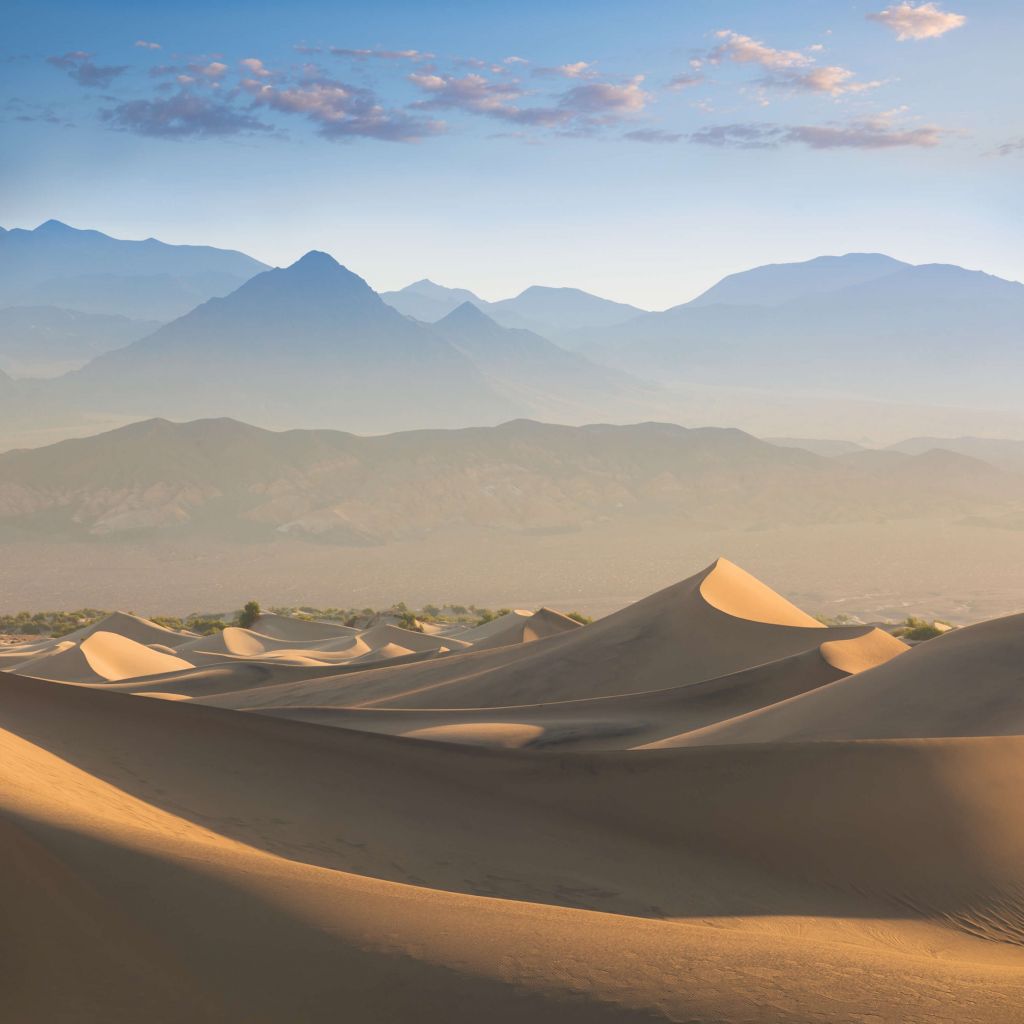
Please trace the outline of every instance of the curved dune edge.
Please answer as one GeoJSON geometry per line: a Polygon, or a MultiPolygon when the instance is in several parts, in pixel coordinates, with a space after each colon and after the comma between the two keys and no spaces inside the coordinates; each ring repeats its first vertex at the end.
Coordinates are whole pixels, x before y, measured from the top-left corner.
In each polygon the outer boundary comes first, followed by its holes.
{"type": "Polygon", "coordinates": [[[886,663],[892,659],[910,650],[909,646],[885,631],[875,628],[863,636],[846,640],[828,641],[820,645],[820,654],[828,664],[850,675],[856,674],[886,663]]]}
{"type": "Polygon", "coordinates": [[[65,646],[54,653],[41,655],[16,667],[22,674],[64,682],[87,682],[98,681],[113,682],[174,672],[192,668],[191,663],[174,655],[164,653],[122,635],[103,631],[94,631],[77,645],[65,646]]]}
{"type": "Polygon", "coordinates": [[[10,1019],[32,1024],[64,1019],[115,1024],[335,1022],[343,997],[346,1019],[514,1024],[633,1024],[652,1019],[779,1022],[866,1020],[1019,1024],[1024,990],[1024,829],[1016,796],[1024,782],[1023,740],[834,743],[543,758],[521,751],[483,751],[346,732],[1,676],[0,898],[20,937],[10,950],[19,984],[0,998],[10,1019]]]}
{"type": "Polygon", "coordinates": [[[699,585],[700,594],[707,603],[719,611],[736,618],[773,625],[826,629],[823,624],[803,611],[756,578],[727,559],[719,557],[699,585]]]}
{"type": "Polygon", "coordinates": [[[814,690],[683,736],[683,742],[690,745],[748,744],[790,742],[944,738],[1024,735],[1024,613],[964,627],[918,645],[893,658],[814,690]]]}
{"type": "Polygon", "coordinates": [[[471,723],[454,723],[423,727],[396,734],[406,738],[505,749],[521,748],[543,735],[544,729],[538,725],[509,722],[475,722],[471,723]]]}

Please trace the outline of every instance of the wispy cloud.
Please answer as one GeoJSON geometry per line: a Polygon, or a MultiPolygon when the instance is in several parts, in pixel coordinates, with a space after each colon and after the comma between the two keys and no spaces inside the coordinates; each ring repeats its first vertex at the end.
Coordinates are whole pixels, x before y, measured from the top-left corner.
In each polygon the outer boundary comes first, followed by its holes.
{"type": "Polygon", "coordinates": [[[524,105],[520,102],[529,95],[521,83],[513,79],[492,80],[475,73],[460,77],[433,73],[413,74],[408,79],[428,96],[412,105],[417,109],[455,109],[522,125],[553,128],[570,128],[575,131],[588,131],[642,110],[649,96],[641,87],[642,75],[626,83],[589,82],[574,87],[557,97],[553,103],[541,105],[524,105]]]}
{"type": "Polygon", "coordinates": [[[713,62],[719,62],[725,59],[738,63],[750,63],[772,71],[804,67],[813,63],[813,59],[800,51],[775,49],[748,36],[742,35],[730,29],[725,29],[714,33],[722,42],[710,52],[708,59],[713,62]]]}
{"type": "Polygon", "coordinates": [[[364,137],[393,142],[408,142],[443,133],[445,128],[444,122],[412,116],[404,111],[387,108],[380,103],[372,90],[328,79],[309,79],[283,86],[271,84],[260,78],[249,78],[242,81],[242,88],[251,96],[254,106],[263,106],[282,113],[303,115],[316,124],[319,134],[333,140],[343,140],[355,137],[364,137]]]}
{"type": "Polygon", "coordinates": [[[898,3],[876,13],[869,13],[866,17],[870,20],[881,23],[894,32],[898,41],[920,40],[938,37],[965,24],[967,20],[965,15],[942,11],[936,3],[930,2],[915,5],[908,2],[898,3]]]}
{"type": "Polygon", "coordinates": [[[160,43],[138,39],[134,43],[134,47],[152,50],[158,50],[162,48],[160,43]]]}
{"type": "Polygon", "coordinates": [[[149,136],[175,139],[221,137],[247,133],[272,131],[271,127],[244,111],[238,110],[217,96],[197,94],[183,90],[174,96],[166,99],[128,101],[100,112],[101,119],[114,129],[149,136]]]}
{"type": "Polygon", "coordinates": [[[69,128],[73,128],[74,124],[58,114],[52,104],[43,104],[33,101],[27,101],[17,97],[11,97],[4,105],[4,110],[11,116],[3,120],[12,120],[24,123],[40,123],[69,128]]]}
{"type": "MultiPolygon", "coordinates": [[[[876,88],[884,83],[878,81],[856,82],[856,72],[839,66],[818,66],[814,56],[801,51],[776,49],[750,37],[727,29],[718,31],[715,35],[723,41],[707,55],[706,61],[715,65],[727,61],[740,64],[752,64],[767,72],[757,83],[764,87],[826,94],[834,97],[876,88]]],[[[820,46],[812,51],[820,52],[820,46]]]]}
{"type": "Polygon", "coordinates": [[[533,74],[540,77],[560,77],[574,79],[595,76],[596,72],[591,62],[583,61],[576,62],[550,67],[538,67],[533,70],[533,74]]]}
{"type": "Polygon", "coordinates": [[[479,74],[471,73],[461,77],[434,73],[413,73],[408,76],[409,81],[429,97],[414,104],[417,109],[458,109],[480,114],[512,120],[521,112],[512,104],[526,94],[517,82],[509,80],[492,81],[479,74]]]}
{"type": "Polygon", "coordinates": [[[364,60],[369,59],[422,61],[434,59],[434,54],[413,49],[403,50],[357,49],[330,47],[328,51],[332,56],[357,60],[364,60]]]}
{"type": "Polygon", "coordinates": [[[614,118],[637,113],[643,110],[651,96],[641,86],[645,76],[639,75],[626,84],[594,83],[578,86],[570,90],[559,99],[559,106],[577,113],[603,118],[614,118]]]}
{"type": "Polygon", "coordinates": [[[768,123],[735,123],[709,126],[691,134],[688,140],[694,143],[725,148],[750,149],[773,149],[789,144],[801,144],[819,150],[848,148],[874,150],[910,147],[915,148],[932,148],[940,144],[949,132],[935,125],[907,126],[896,124],[892,113],[872,117],[817,125],[788,125],[768,123]]]}
{"type": "Polygon", "coordinates": [[[994,151],[995,155],[1002,156],[1009,156],[1017,154],[1024,154],[1024,135],[1022,137],[1008,141],[996,147],[994,151]]]}
{"type": "Polygon", "coordinates": [[[639,129],[624,134],[622,137],[630,141],[655,144],[669,144],[679,142],[687,138],[686,134],[656,129],[639,129]]]}
{"type": "Polygon", "coordinates": [[[107,88],[113,80],[128,70],[128,65],[108,66],[100,66],[91,61],[94,54],[83,51],[71,51],[62,55],[47,57],[47,63],[65,72],[81,86],[107,88]]]}
{"type": "Polygon", "coordinates": [[[700,85],[706,80],[706,76],[700,72],[691,72],[689,73],[682,73],[675,76],[668,82],[667,88],[672,91],[680,91],[700,85]]]}

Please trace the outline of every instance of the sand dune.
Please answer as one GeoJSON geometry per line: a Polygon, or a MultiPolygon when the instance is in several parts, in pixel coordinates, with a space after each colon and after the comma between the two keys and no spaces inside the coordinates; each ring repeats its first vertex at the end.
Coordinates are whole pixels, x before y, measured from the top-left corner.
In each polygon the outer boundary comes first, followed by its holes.
{"type": "Polygon", "coordinates": [[[561,613],[545,607],[534,613],[515,611],[459,636],[461,640],[470,642],[475,650],[482,650],[522,643],[528,643],[545,637],[554,636],[580,628],[580,623],[561,613]]]}
{"type": "MultiPolygon", "coordinates": [[[[718,723],[831,683],[846,674],[815,649],[716,679],[651,692],[521,706],[474,709],[406,709],[394,707],[267,706],[254,708],[262,713],[295,720],[408,737],[484,746],[587,750],[620,749],[672,743],[678,735],[718,723]]],[[[255,698],[273,701],[276,688],[269,687],[255,698]]],[[[907,648],[889,638],[899,651],[907,648]]],[[[858,639],[834,643],[858,644],[858,639]]]]}
{"type": "Polygon", "coordinates": [[[793,699],[718,725],[683,740],[693,744],[812,740],[1015,735],[1024,734],[1024,615],[1016,615],[956,630],[921,645],[897,659],[793,699]]]}
{"type": "Polygon", "coordinates": [[[680,1019],[791,1021],[868,1019],[934,1021],[1014,1022],[1022,1019],[1024,915],[1024,828],[1014,795],[1024,783],[1021,738],[780,746],[545,756],[408,741],[9,677],[0,678],[4,887],[7,916],[26,923],[7,961],[19,983],[2,991],[5,1016],[21,1021],[336,1020],[340,998],[352,1020],[564,1021],[680,1019]]]}
{"type": "Polygon", "coordinates": [[[52,653],[44,653],[15,666],[17,671],[36,678],[70,682],[112,682],[151,676],[192,668],[191,663],[171,654],[164,653],[122,635],[104,631],[96,631],[91,633],[80,643],[61,648],[52,653]]]}
{"type": "Polygon", "coordinates": [[[568,1022],[665,1020],[799,1024],[845,1022],[1024,1024],[1024,689],[1024,615],[983,623],[912,648],[871,627],[826,628],[731,563],[721,560],[691,578],[585,628],[556,613],[512,614],[455,638],[380,624],[359,632],[263,617],[253,629],[162,641],[133,617],[123,623],[138,639],[99,629],[21,648],[31,676],[0,672],[0,886],[9,938],[1,947],[0,1018],[29,1024],[325,1021],[568,1022]]]}
{"type": "Polygon", "coordinates": [[[724,676],[818,648],[825,642],[852,640],[871,633],[869,626],[826,628],[737,567],[722,558],[702,572],[584,628],[517,645],[461,654],[456,658],[383,668],[366,677],[353,674],[261,689],[260,694],[224,694],[209,701],[223,707],[336,706],[427,708],[485,708],[554,703],[667,689],[724,676]],[[719,604],[743,614],[733,614],[713,605],[704,594],[705,586],[719,604]]]}

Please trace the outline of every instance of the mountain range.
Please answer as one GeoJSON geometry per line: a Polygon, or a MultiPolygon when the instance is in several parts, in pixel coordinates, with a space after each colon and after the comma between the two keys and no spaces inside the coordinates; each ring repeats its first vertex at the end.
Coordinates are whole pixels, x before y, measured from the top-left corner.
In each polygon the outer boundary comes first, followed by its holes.
{"type": "Polygon", "coordinates": [[[521,417],[570,423],[656,420],[741,427],[757,434],[812,436],[818,431],[885,444],[907,434],[1024,436],[1017,384],[1024,371],[1024,285],[951,265],[914,266],[879,254],[852,254],[756,268],[726,278],[692,301],[661,312],[646,312],[573,289],[531,287],[512,299],[489,304],[471,292],[422,281],[383,296],[324,253],[311,252],[290,267],[270,270],[240,253],[202,247],[123,241],[49,221],[33,231],[0,231],[0,373],[19,379],[0,382],[6,405],[0,423],[0,448],[44,443],[154,416],[176,419],[229,416],[271,428],[318,427],[366,432],[492,424],[521,417]],[[53,287],[59,281],[70,306],[9,304],[53,287]],[[192,308],[167,322],[166,280],[175,281],[180,305],[192,308]],[[203,279],[205,290],[181,297],[182,282],[203,279]],[[107,306],[101,276],[119,299],[107,306]]]}
{"type": "Polygon", "coordinates": [[[852,254],[838,258],[827,257],[805,263],[760,268],[729,278],[691,302],[659,313],[649,313],[617,326],[575,332],[575,346],[599,360],[649,379],[717,386],[724,384],[785,393],[818,393],[882,401],[1019,410],[1020,380],[1024,378],[1024,285],[960,267],[939,264],[911,266],[878,254],[852,254]]]}
{"type": "Polygon", "coordinates": [[[383,302],[365,281],[324,253],[310,252],[290,267],[261,272],[226,297],[212,299],[134,343],[102,354],[80,369],[53,381],[18,381],[23,398],[22,416],[36,421],[74,409],[80,417],[112,415],[123,420],[155,415],[171,418],[230,415],[277,428],[303,424],[371,432],[414,427],[451,427],[474,423],[492,424],[519,415],[580,418],[603,408],[620,418],[641,418],[656,390],[527,331],[502,328],[468,303],[433,327],[408,318],[383,302]]]}
{"type": "Polygon", "coordinates": [[[1017,517],[1024,506],[1024,476],[1009,474],[973,457],[937,449],[914,455],[897,452],[866,452],[832,458],[769,444],[735,429],[690,429],[659,423],[570,427],[519,420],[491,428],[405,432],[367,438],[331,430],[272,432],[225,418],[176,424],[157,418],[92,437],[0,455],[0,538],[97,538],[159,534],[173,537],[216,536],[237,541],[288,535],[346,544],[379,544],[433,535],[483,531],[488,534],[580,532],[610,523],[650,533],[902,520],[1017,517]]]}
{"type": "Polygon", "coordinates": [[[50,219],[33,230],[0,228],[0,306],[54,306],[84,312],[124,316],[136,319],[167,321],[181,315],[211,297],[225,295],[267,266],[240,252],[193,245],[171,245],[152,238],[138,241],[116,239],[97,231],[75,229],[59,221],[50,219]]]}
{"type": "Polygon", "coordinates": [[[483,300],[467,289],[444,287],[424,278],[400,290],[381,293],[382,299],[402,313],[424,322],[432,323],[440,320],[465,303],[469,303],[484,312],[497,323],[505,327],[528,329],[557,341],[572,332],[621,324],[646,312],[637,307],[605,299],[575,288],[556,288],[541,286],[531,286],[515,297],[493,302],[483,300]]]}

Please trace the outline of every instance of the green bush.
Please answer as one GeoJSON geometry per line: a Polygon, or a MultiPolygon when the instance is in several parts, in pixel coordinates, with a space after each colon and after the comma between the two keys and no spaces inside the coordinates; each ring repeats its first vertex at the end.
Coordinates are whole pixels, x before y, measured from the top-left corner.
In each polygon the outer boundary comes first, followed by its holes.
{"type": "Polygon", "coordinates": [[[892,634],[905,640],[916,641],[928,640],[941,635],[946,631],[937,624],[915,616],[908,616],[903,625],[892,634]]]}
{"type": "Polygon", "coordinates": [[[237,621],[238,626],[248,629],[254,625],[261,613],[260,605],[254,600],[247,602],[238,616],[237,621]]]}

